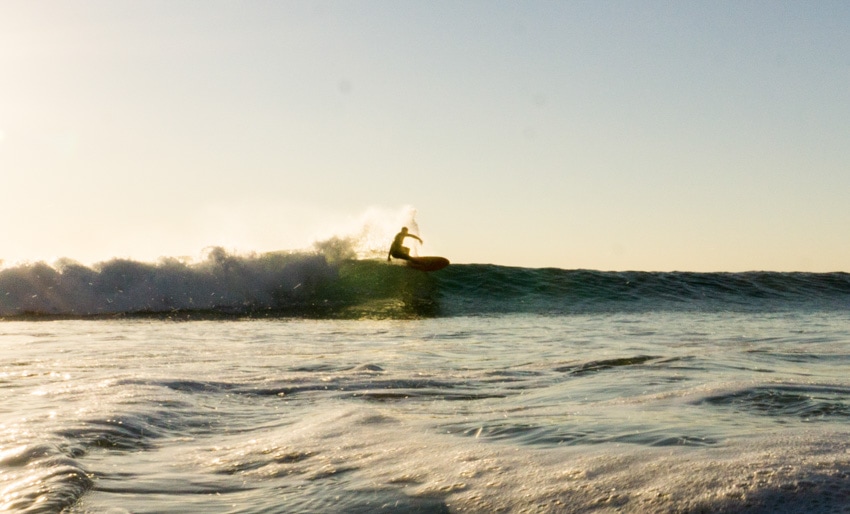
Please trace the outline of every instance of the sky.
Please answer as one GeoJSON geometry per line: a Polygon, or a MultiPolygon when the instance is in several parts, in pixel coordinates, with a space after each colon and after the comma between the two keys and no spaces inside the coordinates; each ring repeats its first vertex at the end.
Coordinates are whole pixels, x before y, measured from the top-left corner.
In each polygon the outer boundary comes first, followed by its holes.
{"type": "Polygon", "coordinates": [[[489,263],[509,266],[661,271],[850,271],[850,3],[781,1],[361,1],[83,0],[79,1],[7,0],[0,2],[0,257],[5,265],[65,258],[88,264],[119,257],[153,262],[162,257],[200,256],[211,245],[237,252],[296,250],[328,237],[355,234],[366,224],[388,244],[400,224],[414,215],[423,255],[442,255],[457,263],[489,263]]]}

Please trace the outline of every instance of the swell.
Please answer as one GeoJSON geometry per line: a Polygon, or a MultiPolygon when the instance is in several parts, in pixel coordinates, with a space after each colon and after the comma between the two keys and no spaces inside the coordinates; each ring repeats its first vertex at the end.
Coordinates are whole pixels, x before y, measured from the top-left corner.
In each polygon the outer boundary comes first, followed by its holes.
{"type": "Polygon", "coordinates": [[[674,272],[606,272],[590,270],[535,269],[506,267],[491,265],[450,266],[439,278],[442,287],[446,285],[455,303],[455,311],[529,312],[561,314],[565,313],[634,310],[734,310],[813,309],[847,309],[850,305],[850,273],[791,273],[769,272],[719,273],[674,272]]]}
{"type": "Polygon", "coordinates": [[[735,410],[741,412],[784,419],[799,418],[808,421],[840,419],[850,419],[850,388],[837,386],[771,384],[771,385],[756,386],[709,397],[702,401],[707,405],[735,410]]]}
{"type": "Polygon", "coordinates": [[[92,480],[75,458],[54,444],[37,443],[35,444],[23,444],[0,451],[0,492],[0,510],[4,511],[34,514],[44,514],[58,512],[75,504],[84,493],[92,487],[92,480]]]}
{"type": "Polygon", "coordinates": [[[154,264],[118,259],[90,267],[63,261],[53,267],[42,262],[0,270],[0,317],[11,319],[74,318],[128,316],[152,316],[186,318],[225,317],[402,318],[519,313],[560,314],[632,310],[691,309],[751,310],[792,308],[839,309],[850,307],[850,276],[846,273],[792,273],[758,272],[741,273],[629,272],[521,268],[482,264],[457,265],[429,274],[379,260],[333,260],[320,253],[294,253],[280,252],[238,257],[215,248],[204,262],[192,265],[171,259],[154,264]]]}

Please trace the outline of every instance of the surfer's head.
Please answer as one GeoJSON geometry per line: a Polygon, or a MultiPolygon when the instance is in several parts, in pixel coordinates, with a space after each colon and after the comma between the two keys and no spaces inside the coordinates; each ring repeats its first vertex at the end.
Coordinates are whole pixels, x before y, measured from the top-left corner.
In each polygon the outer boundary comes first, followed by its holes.
{"type": "Polygon", "coordinates": [[[402,227],[401,230],[402,233],[406,233],[408,232],[408,228],[406,227],[402,227]]]}

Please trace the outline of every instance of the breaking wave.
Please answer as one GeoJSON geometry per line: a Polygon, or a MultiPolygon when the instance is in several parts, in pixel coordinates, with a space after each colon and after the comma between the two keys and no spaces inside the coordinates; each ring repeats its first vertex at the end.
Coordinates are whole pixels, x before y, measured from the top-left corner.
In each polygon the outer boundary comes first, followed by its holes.
{"type": "Polygon", "coordinates": [[[230,254],[220,248],[213,248],[202,262],[192,264],[173,259],[149,263],[118,259],[89,267],[64,260],[52,266],[41,262],[0,270],[0,316],[7,319],[133,316],[194,317],[240,317],[399,318],[520,313],[561,314],[604,311],[681,309],[726,310],[749,310],[793,308],[838,309],[850,308],[850,273],[708,273],[606,272],[586,270],[537,269],[478,264],[453,265],[439,272],[425,273],[379,259],[356,260],[340,245],[328,244],[314,252],[276,252],[245,256],[230,254]]]}

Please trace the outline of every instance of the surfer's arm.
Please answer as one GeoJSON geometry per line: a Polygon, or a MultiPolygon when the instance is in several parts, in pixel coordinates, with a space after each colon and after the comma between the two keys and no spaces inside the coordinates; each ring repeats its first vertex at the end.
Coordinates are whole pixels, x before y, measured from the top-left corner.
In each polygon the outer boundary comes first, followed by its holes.
{"type": "Polygon", "coordinates": [[[422,239],[419,237],[415,235],[411,234],[407,234],[406,237],[410,237],[415,239],[419,241],[421,243],[423,243],[422,239]]]}

